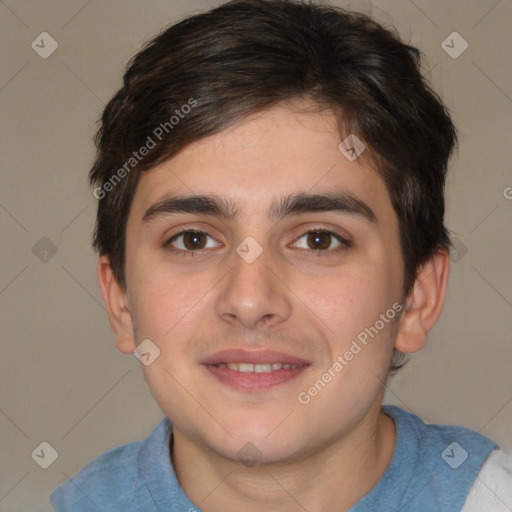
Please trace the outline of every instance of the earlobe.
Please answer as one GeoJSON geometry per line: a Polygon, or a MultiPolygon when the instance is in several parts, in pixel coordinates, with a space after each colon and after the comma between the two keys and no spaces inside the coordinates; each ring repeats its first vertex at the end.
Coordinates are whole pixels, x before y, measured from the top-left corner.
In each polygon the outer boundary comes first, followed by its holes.
{"type": "Polygon", "coordinates": [[[116,338],[116,345],[119,351],[126,354],[132,354],[136,347],[134,336],[133,321],[131,313],[127,303],[126,291],[121,287],[115,278],[114,274],[107,256],[100,256],[98,263],[98,280],[100,288],[107,311],[111,327],[115,334],[116,338]]]}
{"type": "Polygon", "coordinates": [[[435,324],[441,313],[445,298],[450,266],[449,254],[444,250],[436,253],[420,268],[412,290],[407,298],[406,303],[400,322],[399,329],[395,345],[396,349],[406,353],[412,353],[421,349],[426,341],[427,334],[435,324]]]}

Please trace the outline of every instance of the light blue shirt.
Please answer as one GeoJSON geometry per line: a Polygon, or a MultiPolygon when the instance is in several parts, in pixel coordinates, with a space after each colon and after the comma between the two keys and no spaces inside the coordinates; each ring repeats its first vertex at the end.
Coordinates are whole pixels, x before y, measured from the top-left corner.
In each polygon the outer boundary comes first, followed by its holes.
{"type": "MultiPolygon", "coordinates": [[[[475,479],[489,453],[498,448],[496,444],[479,434],[463,427],[442,425],[427,425],[418,417],[395,406],[383,406],[383,411],[394,419],[397,430],[396,445],[388,468],[375,487],[354,506],[348,512],[435,512],[459,512],[462,508],[475,479]]],[[[56,512],[201,512],[200,507],[193,504],[185,494],[178,482],[171,462],[169,448],[173,429],[165,417],[144,441],[137,441],[110,450],[88,464],[66,482],[53,491],[49,499],[56,512]]]]}

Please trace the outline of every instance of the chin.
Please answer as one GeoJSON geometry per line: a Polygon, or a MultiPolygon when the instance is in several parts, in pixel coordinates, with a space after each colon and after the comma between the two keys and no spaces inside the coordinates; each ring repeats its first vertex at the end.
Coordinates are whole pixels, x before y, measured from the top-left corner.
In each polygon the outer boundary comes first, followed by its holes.
{"type": "Polygon", "coordinates": [[[228,430],[237,434],[231,437],[224,430],[220,438],[208,440],[211,448],[220,455],[234,462],[238,462],[248,466],[253,466],[259,464],[272,464],[285,463],[297,457],[303,449],[301,439],[286,427],[279,431],[279,421],[271,425],[267,424],[242,424],[238,423],[236,427],[230,426],[228,430]]]}

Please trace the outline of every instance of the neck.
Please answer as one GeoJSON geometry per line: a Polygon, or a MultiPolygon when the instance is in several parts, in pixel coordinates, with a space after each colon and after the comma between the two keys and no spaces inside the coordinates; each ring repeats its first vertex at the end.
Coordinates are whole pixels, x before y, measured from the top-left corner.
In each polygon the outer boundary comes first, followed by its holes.
{"type": "Polygon", "coordinates": [[[396,433],[393,420],[381,412],[379,401],[350,432],[307,457],[284,464],[260,464],[248,467],[212,452],[207,453],[183,436],[179,431],[175,431],[172,459],[177,478],[188,497],[205,512],[227,512],[243,510],[249,512],[259,512],[267,510],[292,512],[318,512],[328,510],[347,511],[375,486],[384,473],[393,455],[396,433]]]}

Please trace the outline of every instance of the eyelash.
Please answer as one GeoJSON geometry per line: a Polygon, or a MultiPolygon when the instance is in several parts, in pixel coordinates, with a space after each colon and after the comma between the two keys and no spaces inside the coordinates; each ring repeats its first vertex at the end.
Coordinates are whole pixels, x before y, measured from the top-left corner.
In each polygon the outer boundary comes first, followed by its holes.
{"type": "MultiPolygon", "coordinates": [[[[311,234],[326,234],[331,236],[341,244],[338,248],[334,249],[317,250],[311,249],[307,250],[311,257],[320,257],[332,255],[332,253],[336,253],[344,251],[352,247],[353,243],[334,232],[323,228],[314,228],[307,231],[297,238],[296,242],[305,236],[311,234]]],[[[176,249],[172,247],[172,242],[182,235],[187,233],[202,234],[213,238],[205,231],[194,229],[183,229],[170,237],[163,245],[164,248],[179,256],[188,257],[193,257],[201,254],[208,249],[192,250],[176,249]]]]}

